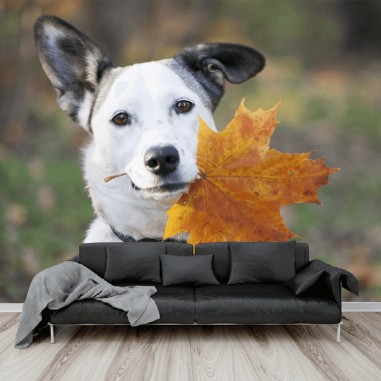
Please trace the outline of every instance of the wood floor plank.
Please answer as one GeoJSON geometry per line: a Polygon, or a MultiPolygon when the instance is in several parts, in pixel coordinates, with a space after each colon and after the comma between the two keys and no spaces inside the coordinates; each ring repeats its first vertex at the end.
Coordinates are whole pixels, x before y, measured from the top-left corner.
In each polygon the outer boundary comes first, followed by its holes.
{"type": "MultiPolygon", "coordinates": [[[[325,337],[321,337],[317,338],[318,335],[313,334],[319,328],[315,327],[306,326],[301,329],[297,326],[285,326],[284,328],[289,334],[291,339],[296,343],[299,348],[316,368],[318,369],[322,376],[326,375],[328,380],[344,380],[345,376],[340,369],[336,368],[334,359],[325,355],[328,342],[325,337]]],[[[331,342],[335,338],[333,333],[331,336],[331,342]]],[[[336,342],[335,346],[339,346],[336,342]]]]}
{"type": "Polygon", "coordinates": [[[19,313],[0,313],[1,320],[0,321],[0,336],[1,334],[1,333],[6,331],[11,327],[19,323],[19,319],[20,315],[19,313]]]}
{"type": "MultiPolygon", "coordinates": [[[[372,322],[365,318],[365,314],[360,314],[352,313],[344,317],[343,321],[344,325],[343,334],[343,338],[352,343],[366,356],[381,370],[381,328],[376,328],[380,325],[375,318],[372,322]]],[[[381,317],[379,321],[381,322],[381,317]]]]}
{"type": "Polygon", "coordinates": [[[344,313],[342,331],[342,343],[336,343],[336,325],[299,326],[148,326],[139,327],[119,326],[56,326],[56,344],[50,344],[48,329],[43,331],[28,349],[18,350],[13,347],[19,318],[19,313],[0,313],[0,380],[15,381],[78,380],[107,381],[130,380],[174,381],[183,380],[195,381],[214,380],[222,381],[247,380],[357,380],[365,381],[381,380],[381,313],[344,313]]]}
{"type": "MultiPolygon", "coordinates": [[[[307,360],[304,352],[300,351],[297,343],[290,339],[285,327],[281,326],[250,326],[251,335],[240,339],[243,347],[255,364],[261,364],[260,380],[269,379],[296,380],[305,379],[322,380],[324,379],[314,365],[314,364],[307,360]],[[253,353],[257,353],[256,357],[253,360],[253,353]]],[[[305,326],[296,327],[303,330],[305,326]]]]}
{"type": "Polygon", "coordinates": [[[189,380],[194,379],[192,372],[190,345],[189,337],[192,333],[188,330],[193,327],[177,326],[167,327],[152,327],[155,340],[151,343],[152,355],[152,359],[149,365],[144,379],[153,381],[180,380],[189,380]]]}
{"type": "Polygon", "coordinates": [[[0,325],[3,324],[4,321],[11,319],[16,316],[17,318],[20,314],[19,313],[9,312],[1,312],[0,315],[0,325]]]}
{"type": "Polygon", "coordinates": [[[50,344],[49,334],[47,330],[44,331],[44,337],[35,340],[31,346],[25,349],[21,350],[14,348],[14,343],[17,327],[13,326],[8,330],[4,340],[0,340],[0,348],[1,352],[0,359],[0,380],[14,381],[37,380],[41,379],[40,376],[45,370],[49,368],[57,352],[70,341],[73,333],[77,328],[68,327],[61,335],[57,335],[57,339],[63,338],[54,345],[50,344]]]}
{"type": "Polygon", "coordinates": [[[119,327],[114,329],[114,332],[120,336],[120,340],[115,346],[115,352],[114,361],[109,363],[105,370],[105,379],[115,381],[119,380],[123,380],[127,375],[128,365],[132,363],[131,358],[133,356],[132,343],[134,339],[135,334],[130,327],[122,327],[122,330],[119,327]]]}
{"type": "MultiPolygon", "coordinates": [[[[83,377],[86,369],[90,368],[93,364],[86,365],[86,367],[81,366],[80,360],[85,361],[87,358],[87,354],[91,352],[97,345],[98,334],[108,328],[107,327],[95,326],[75,327],[75,331],[70,340],[66,341],[62,339],[62,335],[57,336],[57,341],[64,344],[59,351],[57,351],[48,368],[41,374],[40,379],[43,380],[55,380],[70,379],[68,375],[72,372],[77,373],[77,368],[80,367],[83,377]]],[[[62,331],[66,329],[66,327],[58,327],[57,331],[62,331]]],[[[98,361],[100,360],[94,357],[94,360],[98,361]]],[[[82,365],[86,363],[83,361],[82,365]]]]}
{"type": "MultiPolygon", "coordinates": [[[[318,325],[313,328],[311,327],[305,328],[308,330],[313,330],[312,339],[303,335],[301,330],[298,330],[296,326],[288,326],[284,328],[289,332],[292,339],[297,343],[300,348],[316,366],[325,377],[329,380],[379,380],[381,372],[376,363],[374,363],[363,353],[358,341],[348,341],[343,334],[340,344],[331,339],[335,336],[335,326],[330,326],[318,325]]],[[[347,327],[344,322],[342,329],[345,333],[347,327]]]]}
{"type": "Polygon", "coordinates": [[[223,381],[236,379],[237,375],[251,374],[251,379],[255,379],[255,374],[245,356],[239,351],[234,352],[236,338],[232,330],[229,330],[230,326],[196,326],[188,328],[191,330],[190,338],[192,358],[192,366],[194,373],[194,380],[219,380],[223,381]],[[240,369],[238,374],[236,368],[240,369]]]}
{"type": "Polygon", "coordinates": [[[155,327],[143,327],[139,328],[129,327],[127,329],[125,339],[120,345],[117,352],[117,362],[114,364],[110,364],[107,370],[107,379],[118,380],[123,380],[128,378],[138,380],[149,379],[149,376],[153,362],[154,346],[160,344],[160,336],[168,334],[165,326],[163,331],[151,329],[155,327]]]}

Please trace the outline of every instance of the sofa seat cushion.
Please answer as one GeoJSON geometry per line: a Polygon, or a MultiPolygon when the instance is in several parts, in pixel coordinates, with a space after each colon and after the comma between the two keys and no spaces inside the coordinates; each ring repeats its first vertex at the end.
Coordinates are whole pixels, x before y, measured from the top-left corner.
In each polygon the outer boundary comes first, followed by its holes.
{"type": "Polygon", "coordinates": [[[195,322],[194,288],[190,287],[175,287],[159,285],[156,285],[158,292],[152,296],[157,305],[160,315],[160,319],[153,323],[168,323],[191,324],[195,322]]]}
{"type": "MultiPolygon", "coordinates": [[[[88,299],[90,300],[76,301],[66,307],[56,311],[48,310],[45,312],[49,322],[56,324],[129,324],[126,313],[107,304],[96,300],[88,299]]],[[[176,323],[191,324],[195,322],[194,303],[194,289],[186,287],[165,287],[161,285],[147,283],[147,285],[152,285],[157,288],[157,292],[152,297],[156,304],[161,318],[149,324],[166,323],[176,323]]],[[[130,284],[117,284],[119,286],[132,285],[130,284]]]]}
{"type": "Polygon", "coordinates": [[[280,285],[246,284],[239,284],[237,285],[224,285],[199,287],[195,289],[196,313],[196,323],[201,324],[226,323],[241,324],[280,324],[303,323],[319,324],[324,323],[334,324],[341,321],[340,310],[337,304],[333,301],[317,298],[296,296],[288,289],[280,285]]]}

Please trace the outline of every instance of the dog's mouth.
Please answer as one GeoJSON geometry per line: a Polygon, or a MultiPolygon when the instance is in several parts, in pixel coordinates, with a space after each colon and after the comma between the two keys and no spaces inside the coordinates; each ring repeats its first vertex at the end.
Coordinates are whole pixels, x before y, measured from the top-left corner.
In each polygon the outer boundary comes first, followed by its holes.
{"type": "Polygon", "coordinates": [[[161,195],[170,194],[184,192],[186,191],[189,185],[188,183],[162,184],[164,185],[149,188],[145,188],[143,189],[139,187],[134,183],[131,181],[132,188],[136,191],[140,192],[141,191],[142,191],[153,194],[163,194],[161,195]]]}
{"type": "MultiPolygon", "coordinates": [[[[134,191],[141,193],[144,198],[151,198],[159,200],[167,199],[167,200],[175,198],[180,196],[188,191],[189,183],[182,182],[176,183],[163,184],[159,186],[145,188],[141,188],[138,186],[131,180],[131,186],[134,191]]],[[[119,174],[110,176],[105,178],[104,180],[106,183],[116,178],[127,175],[125,172],[119,174]]]]}

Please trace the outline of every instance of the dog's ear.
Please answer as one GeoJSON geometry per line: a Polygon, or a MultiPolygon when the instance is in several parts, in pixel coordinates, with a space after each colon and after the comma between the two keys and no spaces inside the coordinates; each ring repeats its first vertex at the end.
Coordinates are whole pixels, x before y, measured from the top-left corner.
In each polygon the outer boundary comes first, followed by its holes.
{"type": "Polygon", "coordinates": [[[217,105],[224,92],[223,88],[224,80],[237,84],[245,81],[254,76],[263,69],[265,62],[264,56],[256,50],[252,48],[238,44],[226,43],[207,43],[186,48],[180,52],[174,57],[176,61],[180,62],[192,71],[197,80],[202,84],[211,97],[214,106],[218,106],[217,105]]]}
{"type": "Polygon", "coordinates": [[[87,37],[72,26],[61,19],[53,16],[42,16],[36,22],[34,31],[37,50],[41,62],[45,72],[56,90],[58,102],[61,108],[67,112],[73,119],[83,127],[91,131],[89,123],[90,113],[96,90],[104,73],[112,67],[112,63],[108,57],[87,37]]]}

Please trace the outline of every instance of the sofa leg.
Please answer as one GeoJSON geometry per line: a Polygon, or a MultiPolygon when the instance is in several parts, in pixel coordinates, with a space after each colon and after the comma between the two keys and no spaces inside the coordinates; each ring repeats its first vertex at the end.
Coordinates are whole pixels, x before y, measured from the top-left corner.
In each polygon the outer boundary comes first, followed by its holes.
{"type": "Polygon", "coordinates": [[[50,323],[48,323],[50,327],[50,336],[51,340],[50,341],[51,343],[55,343],[54,332],[54,325],[50,323]]]}
{"type": "Polygon", "coordinates": [[[340,340],[341,328],[342,322],[341,322],[337,324],[337,338],[336,340],[339,344],[340,340]]]}

